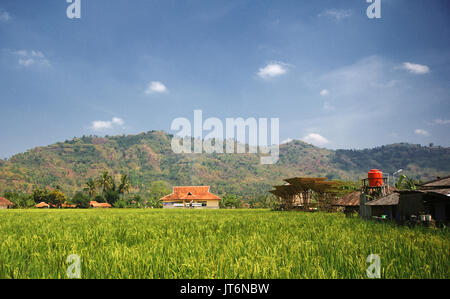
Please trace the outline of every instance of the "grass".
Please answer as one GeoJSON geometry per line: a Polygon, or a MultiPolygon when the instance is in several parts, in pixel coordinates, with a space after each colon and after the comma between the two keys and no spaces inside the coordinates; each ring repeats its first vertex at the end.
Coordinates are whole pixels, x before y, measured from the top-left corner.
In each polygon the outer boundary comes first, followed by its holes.
{"type": "Polygon", "coordinates": [[[113,209],[109,210],[8,210],[0,211],[0,278],[67,278],[67,257],[74,253],[81,257],[81,278],[316,278],[366,278],[367,255],[378,254],[381,258],[382,278],[450,278],[450,229],[407,228],[361,220],[357,218],[346,218],[340,214],[289,212],[277,212],[265,210],[146,210],[113,209]]]}

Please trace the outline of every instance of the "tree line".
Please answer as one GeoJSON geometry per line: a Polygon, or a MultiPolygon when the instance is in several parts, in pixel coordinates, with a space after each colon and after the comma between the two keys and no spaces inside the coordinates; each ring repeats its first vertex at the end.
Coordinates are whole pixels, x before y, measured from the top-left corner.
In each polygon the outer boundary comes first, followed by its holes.
{"type": "MultiPolygon", "coordinates": [[[[34,188],[31,194],[20,192],[7,191],[2,196],[14,203],[16,208],[31,208],[43,202],[55,208],[69,207],[73,206],[77,208],[90,208],[91,201],[102,203],[107,203],[116,208],[162,208],[162,204],[159,199],[171,193],[172,191],[168,183],[164,181],[153,181],[150,185],[149,191],[143,194],[131,194],[132,184],[129,175],[125,174],[121,175],[117,182],[110,173],[106,171],[96,178],[90,178],[86,181],[82,190],[78,191],[71,197],[65,194],[58,185],[54,188],[40,187],[34,188]]],[[[239,195],[231,194],[224,194],[221,198],[219,205],[222,208],[273,208],[276,203],[276,199],[271,194],[263,195],[257,194],[244,197],[239,195]]]]}
{"type": "Polygon", "coordinates": [[[42,202],[56,208],[66,207],[89,208],[91,200],[100,203],[107,203],[114,207],[121,208],[139,208],[143,207],[160,208],[163,206],[158,199],[165,195],[169,194],[171,190],[167,183],[163,181],[155,181],[151,183],[149,192],[144,195],[130,193],[132,186],[129,175],[123,173],[118,182],[106,171],[96,178],[90,178],[86,181],[84,189],[76,192],[73,197],[66,196],[59,186],[54,187],[56,188],[40,187],[34,188],[31,194],[20,192],[7,191],[2,196],[14,203],[16,208],[31,208],[42,202]]]}
{"type": "MultiPolygon", "coordinates": [[[[162,208],[162,204],[159,199],[173,191],[166,181],[154,181],[150,183],[150,187],[146,193],[134,194],[131,192],[133,188],[130,176],[126,174],[122,174],[117,182],[109,172],[105,171],[96,178],[90,178],[86,181],[82,190],[78,191],[71,197],[66,195],[59,186],[52,188],[34,188],[31,194],[15,192],[5,192],[3,196],[15,204],[15,208],[29,208],[33,207],[37,204],[44,202],[56,208],[66,207],[89,208],[91,201],[102,203],[107,203],[116,208],[162,208]]],[[[230,193],[220,194],[221,199],[219,203],[220,208],[268,208],[275,209],[279,204],[279,199],[268,193],[264,194],[256,193],[248,195],[242,195],[230,193]]],[[[360,183],[351,181],[339,181],[339,186],[336,196],[341,197],[348,193],[359,189],[360,183]]],[[[415,181],[402,175],[396,185],[400,189],[411,189],[415,188],[415,181]]]]}

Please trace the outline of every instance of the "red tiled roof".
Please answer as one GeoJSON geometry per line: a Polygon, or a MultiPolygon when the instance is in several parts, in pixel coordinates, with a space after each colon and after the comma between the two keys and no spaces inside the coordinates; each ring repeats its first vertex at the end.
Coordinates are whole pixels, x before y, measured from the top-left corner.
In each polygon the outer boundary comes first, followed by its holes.
{"type": "Polygon", "coordinates": [[[176,200],[184,200],[188,201],[193,200],[219,200],[221,198],[209,192],[210,186],[178,186],[173,188],[173,193],[164,197],[160,199],[161,201],[176,200]]]}
{"type": "Polygon", "coordinates": [[[49,208],[50,206],[50,205],[44,202],[42,202],[38,204],[34,207],[39,208],[49,208]]]}
{"type": "Polygon", "coordinates": [[[14,204],[10,201],[7,199],[3,197],[0,197],[0,206],[14,206],[14,204]]]}

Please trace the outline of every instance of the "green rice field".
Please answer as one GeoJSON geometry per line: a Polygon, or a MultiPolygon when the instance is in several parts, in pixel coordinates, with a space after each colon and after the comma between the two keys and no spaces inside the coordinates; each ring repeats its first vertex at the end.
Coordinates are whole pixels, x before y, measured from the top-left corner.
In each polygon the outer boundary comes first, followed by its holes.
{"type": "Polygon", "coordinates": [[[81,257],[81,278],[188,278],[226,278],[367,278],[366,270],[369,265],[366,261],[368,254],[378,254],[381,259],[381,278],[450,278],[450,229],[410,228],[346,217],[341,214],[282,212],[264,210],[196,210],[126,209],[92,210],[0,210],[0,278],[67,278],[67,257],[73,253],[81,257]]]}

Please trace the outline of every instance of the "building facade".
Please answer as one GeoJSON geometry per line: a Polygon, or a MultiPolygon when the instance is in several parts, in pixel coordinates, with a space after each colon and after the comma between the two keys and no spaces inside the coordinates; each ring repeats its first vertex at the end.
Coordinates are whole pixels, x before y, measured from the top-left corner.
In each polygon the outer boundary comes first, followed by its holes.
{"type": "Polygon", "coordinates": [[[209,186],[178,186],[173,188],[173,193],[170,194],[160,199],[163,205],[163,208],[169,209],[172,208],[184,208],[207,209],[219,209],[219,205],[220,197],[211,193],[209,186]]]}
{"type": "Polygon", "coordinates": [[[427,215],[438,224],[446,224],[450,223],[450,177],[435,180],[418,186],[417,190],[397,190],[394,193],[371,201],[365,202],[365,208],[369,213],[369,217],[379,217],[384,215],[387,219],[391,219],[400,223],[404,223],[413,219],[418,219],[427,215]]]}

